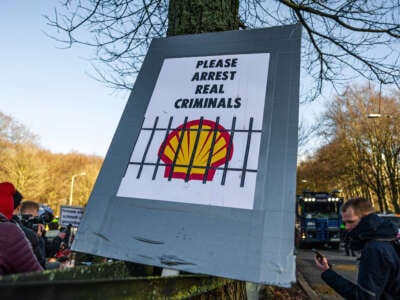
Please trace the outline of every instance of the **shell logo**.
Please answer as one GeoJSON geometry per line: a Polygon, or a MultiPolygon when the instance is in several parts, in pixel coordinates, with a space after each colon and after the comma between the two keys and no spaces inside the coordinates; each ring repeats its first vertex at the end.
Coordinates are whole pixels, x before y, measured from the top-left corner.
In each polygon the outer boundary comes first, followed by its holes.
{"type": "Polygon", "coordinates": [[[169,133],[165,141],[160,147],[158,154],[162,161],[166,164],[164,177],[169,178],[185,179],[185,181],[194,180],[212,181],[217,168],[231,159],[233,152],[233,144],[231,141],[231,137],[224,127],[210,120],[201,119],[199,120],[193,120],[181,125],[169,133]]]}

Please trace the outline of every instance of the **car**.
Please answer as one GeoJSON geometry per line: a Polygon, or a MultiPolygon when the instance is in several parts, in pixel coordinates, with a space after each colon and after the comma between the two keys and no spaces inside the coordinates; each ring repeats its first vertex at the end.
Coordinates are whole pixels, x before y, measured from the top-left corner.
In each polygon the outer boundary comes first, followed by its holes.
{"type": "Polygon", "coordinates": [[[400,238],[400,214],[387,214],[379,213],[378,216],[384,219],[389,220],[395,224],[397,226],[398,230],[397,238],[400,238]]]}

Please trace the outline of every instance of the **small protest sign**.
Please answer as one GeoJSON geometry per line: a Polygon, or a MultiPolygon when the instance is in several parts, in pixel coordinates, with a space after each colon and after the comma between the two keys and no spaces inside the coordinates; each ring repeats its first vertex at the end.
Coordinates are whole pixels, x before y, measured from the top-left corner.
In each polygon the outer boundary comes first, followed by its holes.
{"type": "Polygon", "coordinates": [[[84,207],[78,206],[61,206],[60,211],[60,225],[63,226],[67,226],[71,224],[74,227],[78,227],[79,225],[84,212],[84,207]]]}

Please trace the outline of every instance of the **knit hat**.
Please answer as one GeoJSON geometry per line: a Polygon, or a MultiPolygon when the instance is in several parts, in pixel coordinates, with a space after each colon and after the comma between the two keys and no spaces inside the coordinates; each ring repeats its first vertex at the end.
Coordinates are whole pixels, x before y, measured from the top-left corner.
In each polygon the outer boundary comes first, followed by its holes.
{"type": "Polygon", "coordinates": [[[13,196],[16,190],[15,189],[14,185],[8,182],[4,182],[0,183],[0,213],[4,214],[9,221],[12,217],[14,209],[14,201],[13,196]]]}

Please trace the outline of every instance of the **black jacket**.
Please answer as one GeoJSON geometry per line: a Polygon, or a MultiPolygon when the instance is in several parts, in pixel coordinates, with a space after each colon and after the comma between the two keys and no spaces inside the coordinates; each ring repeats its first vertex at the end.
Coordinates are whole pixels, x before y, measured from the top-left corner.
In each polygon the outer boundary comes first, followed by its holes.
{"type": "Polygon", "coordinates": [[[23,225],[18,217],[19,216],[13,215],[12,219],[10,221],[19,226],[22,230],[29,241],[32,247],[34,253],[39,262],[44,269],[45,267],[46,261],[45,250],[44,246],[41,245],[40,240],[37,235],[35,231],[23,225]]]}
{"type": "Polygon", "coordinates": [[[51,242],[49,241],[46,242],[46,252],[48,257],[55,257],[60,248],[61,244],[63,240],[58,236],[56,236],[51,242]]]}
{"type": "Polygon", "coordinates": [[[322,279],[337,292],[346,299],[400,299],[400,259],[394,245],[389,241],[395,239],[398,230],[394,224],[389,221],[380,219],[376,214],[371,214],[362,218],[358,226],[350,232],[351,243],[353,248],[361,251],[357,284],[355,284],[339,275],[334,270],[329,269],[322,273],[322,279]]]}

